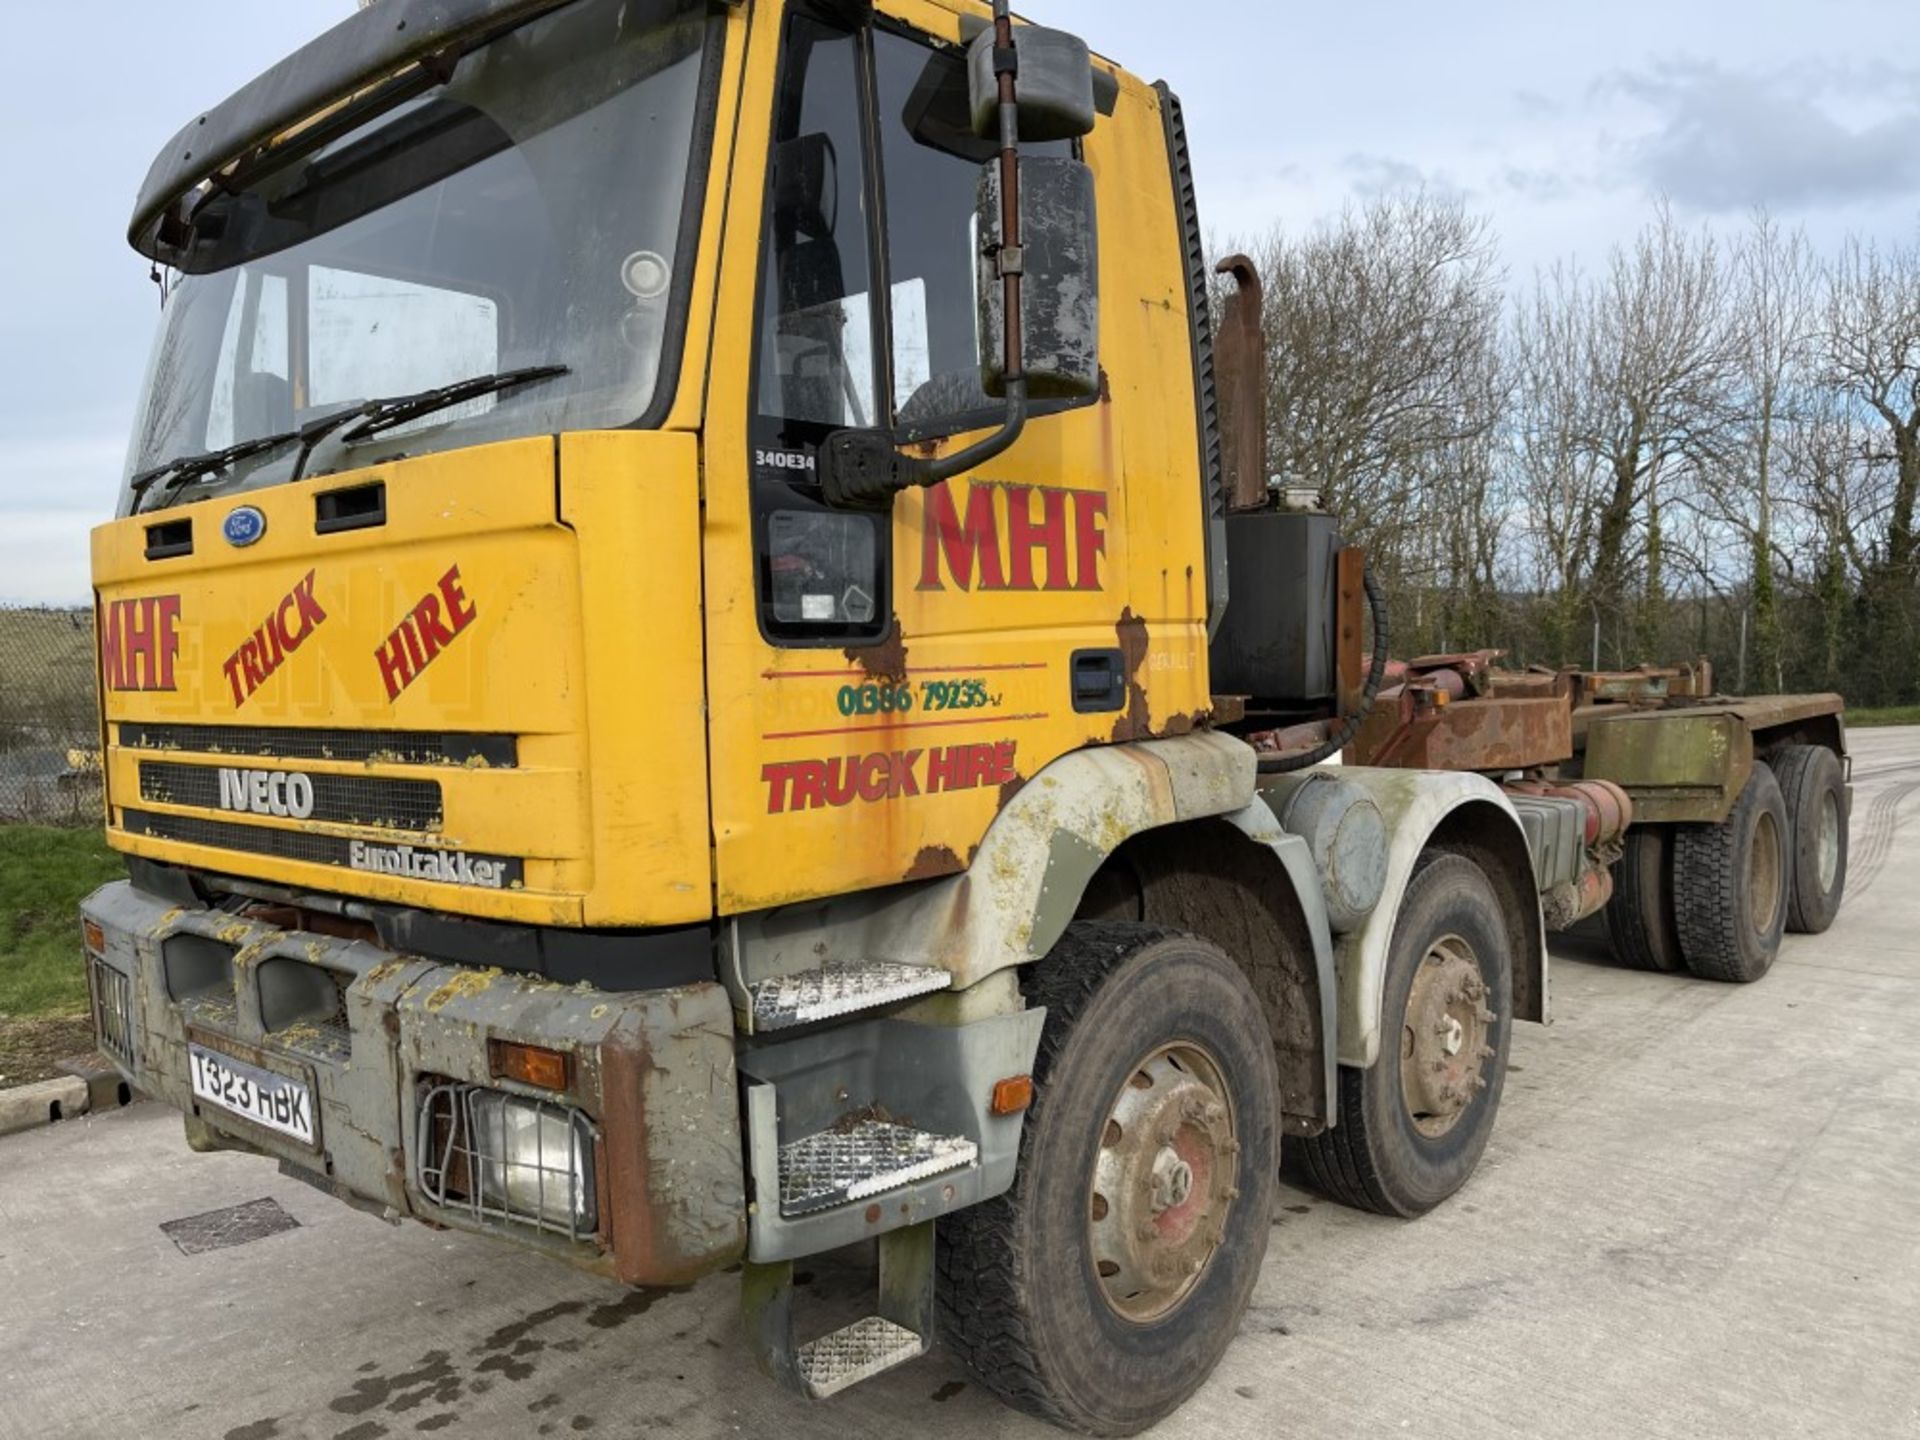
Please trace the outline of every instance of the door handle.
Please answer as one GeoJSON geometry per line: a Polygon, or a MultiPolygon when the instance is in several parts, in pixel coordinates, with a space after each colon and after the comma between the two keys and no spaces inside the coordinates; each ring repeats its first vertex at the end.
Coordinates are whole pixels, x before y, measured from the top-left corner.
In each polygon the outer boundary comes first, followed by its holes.
{"type": "Polygon", "coordinates": [[[1120,649],[1079,651],[1073,655],[1070,666],[1073,708],[1078,713],[1104,713],[1117,712],[1125,707],[1127,696],[1125,659],[1120,649]]]}

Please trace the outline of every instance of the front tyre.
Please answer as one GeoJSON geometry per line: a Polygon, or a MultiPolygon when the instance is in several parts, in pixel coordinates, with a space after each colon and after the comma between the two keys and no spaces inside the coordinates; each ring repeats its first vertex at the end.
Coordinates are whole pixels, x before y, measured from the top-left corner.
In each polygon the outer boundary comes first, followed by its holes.
{"type": "Polygon", "coordinates": [[[1509,933],[1490,880],[1476,864],[1461,856],[1439,853],[1424,858],[1405,895],[1389,954],[1382,1006],[1382,1043],[1378,1061],[1368,1070],[1341,1067],[1337,1125],[1293,1147],[1292,1154],[1307,1182],[1340,1203],[1390,1216],[1413,1218],[1436,1207],[1467,1183],[1488,1143],[1503,1090],[1509,1054],[1512,1011],[1512,955],[1509,933]]]}
{"type": "Polygon", "coordinates": [[[1180,933],[1132,923],[1081,922],[1025,980],[1029,1002],[1048,1009],[1015,1185],[1006,1195],[946,1218],[938,1228],[942,1334],[981,1383],[1015,1407],[1075,1431],[1102,1436],[1134,1435],[1175,1411],[1209,1375],[1236,1332],[1260,1269],[1269,1234],[1278,1158],[1278,1076],[1262,1006],[1238,966],[1212,946],[1180,933]]]}

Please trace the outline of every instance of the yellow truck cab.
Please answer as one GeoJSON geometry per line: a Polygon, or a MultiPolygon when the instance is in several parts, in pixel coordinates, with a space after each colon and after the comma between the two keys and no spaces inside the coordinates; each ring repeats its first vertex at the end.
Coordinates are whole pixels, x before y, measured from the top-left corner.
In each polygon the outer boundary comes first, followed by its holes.
{"type": "Polygon", "coordinates": [[[529,1245],[631,1285],[681,1284],[744,1262],[748,1342],[772,1377],[819,1398],[946,1341],[1008,1401],[1089,1433],[1141,1430],[1191,1394],[1231,1339],[1263,1256],[1280,1146],[1340,1199],[1408,1217],[1440,1203],[1472,1173],[1498,1106],[1512,1022],[1546,1016],[1537,831],[1575,817],[1565,800],[1516,805],[1481,777],[1263,766],[1245,726],[1331,695],[1336,611],[1307,586],[1338,550],[1324,516],[1229,517],[1200,230],[1178,101],[1064,37],[961,0],[378,0],[187,125],[154,162],[131,227],[167,293],[117,517],[93,533],[108,833],[130,872],[84,905],[99,1040],[139,1089],[182,1110],[192,1145],[254,1151],[355,1205],[529,1245]],[[870,1239],[881,1246],[876,1313],[847,1330],[803,1342],[791,1313],[793,1260],[870,1239]],[[1211,684],[1234,598],[1305,595],[1286,677],[1227,698],[1211,684]]]}

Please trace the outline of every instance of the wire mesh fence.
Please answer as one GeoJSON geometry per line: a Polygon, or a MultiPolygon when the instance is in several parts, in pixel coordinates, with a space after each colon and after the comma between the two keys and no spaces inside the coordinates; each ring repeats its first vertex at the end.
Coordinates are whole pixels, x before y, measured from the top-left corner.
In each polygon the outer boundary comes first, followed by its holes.
{"type": "Polygon", "coordinates": [[[0,823],[97,824],[100,816],[101,784],[93,615],[90,609],[0,607],[0,823]]]}

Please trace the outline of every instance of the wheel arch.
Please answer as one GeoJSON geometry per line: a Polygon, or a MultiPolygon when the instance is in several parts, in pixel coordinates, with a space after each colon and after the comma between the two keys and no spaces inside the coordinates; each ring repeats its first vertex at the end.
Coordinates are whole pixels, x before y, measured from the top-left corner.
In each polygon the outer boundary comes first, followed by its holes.
{"type": "Polygon", "coordinates": [[[1337,1098],[1337,990],[1333,942],[1312,856],[1305,841],[1282,830],[1267,806],[1256,802],[1240,811],[1160,828],[1132,837],[1106,858],[1084,889],[1075,919],[1128,920],[1178,929],[1216,945],[1240,967],[1262,1002],[1279,1072],[1284,1125],[1290,1133],[1314,1133],[1330,1123],[1337,1098]]]}
{"type": "Polygon", "coordinates": [[[1256,755],[1243,741],[1212,733],[1088,749],[1064,756],[1031,780],[1005,805],[961,875],[734,917],[729,936],[734,987],[762,977],[879,959],[938,966],[952,972],[952,990],[973,995],[988,1009],[1005,1003],[1003,992],[982,982],[1044,959],[1076,919],[1153,917],[1211,940],[1236,959],[1269,1007],[1289,1123],[1300,1130],[1324,1126],[1337,1099],[1335,950],[1313,861],[1304,841],[1281,830],[1271,811],[1256,798],[1256,755]],[[1129,872],[1152,877],[1151,898],[1130,912],[1113,899],[1129,872]]]}
{"type": "Polygon", "coordinates": [[[1224,734],[1204,733],[1170,739],[1092,747],[1061,756],[1008,798],[960,874],[806,902],[732,918],[731,944],[740,973],[747,979],[878,959],[936,966],[951,972],[953,990],[968,991],[1001,972],[1031,963],[1050,951],[1080,911],[1082,896],[1109,857],[1134,837],[1187,822],[1234,815],[1255,805],[1256,754],[1245,743],[1224,734]]]}
{"type": "Polygon", "coordinates": [[[1548,962],[1543,921],[1531,853],[1518,817],[1507,797],[1486,778],[1469,774],[1344,768],[1343,777],[1365,787],[1383,810],[1390,842],[1386,888],[1369,919],[1340,939],[1337,952],[1339,982],[1337,1054],[1341,1065],[1369,1069],[1379,1057],[1382,1033],[1382,1008],[1389,951],[1403,899],[1420,858],[1434,849],[1462,855],[1478,864],[1496,889],[1513,943],[1514,999],[1517,1018],[1543,1023],[1548,1019],[1548,962]]]}
{"type": "Polygon", "coordinates": [[[1814,746],[1832,751],[1846,764],[1849,754],[1846,742],[1844,716],[1839,713],[1826,713],[1808,716],[1789,723],[1754,729],[1753,740],[1756,758],[1771,763],[1776,753],[1786,747],[1798,745],[1814,746]]]}

